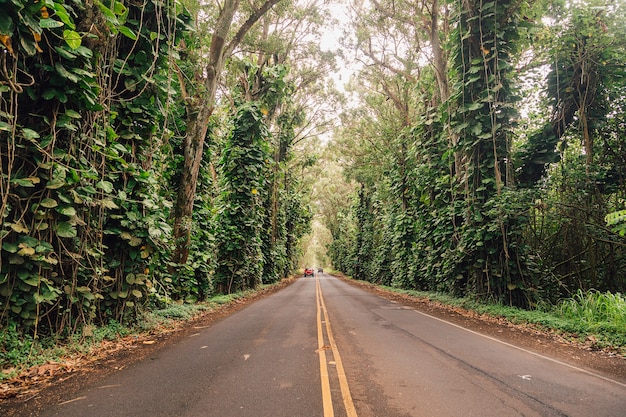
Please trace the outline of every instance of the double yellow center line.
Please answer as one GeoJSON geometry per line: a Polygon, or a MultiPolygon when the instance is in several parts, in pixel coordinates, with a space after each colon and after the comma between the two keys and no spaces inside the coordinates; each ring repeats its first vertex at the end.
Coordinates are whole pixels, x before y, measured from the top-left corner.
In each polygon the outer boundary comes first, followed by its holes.
{"type": "Polygon", "coordinates": [[[318,340],[318,349],[320,364],[320,370],[324,417],[334,417],[334,413],[326,355],[326,351],[331,349],[336,368],[343,401],[347,417],[357,417],[357,415],[350,392],[349,387],[339,352],[333,336],[329,319],[322,292],[320,281],[316,275],[317,324],[318,340]],[[329,345],[325,344],[324,329],[325,328],[329,345]],[[321,326],[323,322],[326,326],[321,326]]]}

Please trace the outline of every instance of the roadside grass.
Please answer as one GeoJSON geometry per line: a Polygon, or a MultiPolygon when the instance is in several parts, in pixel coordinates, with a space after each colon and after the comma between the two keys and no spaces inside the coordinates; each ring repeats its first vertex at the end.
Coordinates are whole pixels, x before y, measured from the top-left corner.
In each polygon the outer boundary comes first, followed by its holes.
{"type": "Polygon", "coordinates": [[[0,331],[0,383],[15,377],[32,368],[49,363],[59,363],[72,358],[95,354],[100,349],[107,343],[114,342],[128,336],[142,337],[160,333],[176,328],[178,324],[192,319],[197,316],[251,295],[275,284],[262,285],[259,289],[225,295],[216,295],[203,302],[191,304],[180,302],[171,302],[162,308],[153,310],[145,310],[138,316],[136,321],[130,324],[123,324],[113,320],[105,326],[87,326],[80,332],[68,338],[39,337],[35,339],[32,334],[28,334],[18,331],[14,325],[10,325],[0,331]]]}
{"type": "Polygon", "coordinates": [[[406,290],[385,286],[381,288],[419,298],[423,298],[444,304],[507,320],[515,324],[525,324],[535,326],[541,329],[555,332],[564,338],[588,344],[595,348],[610,348],[626,356],[626,297],[621,294],[604,293],[594,290],[585,292],[580,290],[570,298],[563,300],[556,305],[545,305],[532,310],[525,310],[500,304],[482,302],[471,298],[456,298],[446,294],[406,290]]]}

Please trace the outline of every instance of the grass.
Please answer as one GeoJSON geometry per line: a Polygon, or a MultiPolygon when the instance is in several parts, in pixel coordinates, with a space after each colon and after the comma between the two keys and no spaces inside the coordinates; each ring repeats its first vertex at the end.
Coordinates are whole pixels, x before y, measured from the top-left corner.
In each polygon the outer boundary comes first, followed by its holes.
{"type": "Polygon", "coordinates": [[[113,341],[129,335],[144,335],[175,327],[178,323],[190,320],[202,313],[251,295],[275,284],[262,285],[258,290],[250,290],[240,293],[224,295],[217,295],[201,303],[193,303],[171,302],[161,309],[144,311],[132,325],[122,324],[113,320],[104,326],[86,326],[82,332],[62,341],[51,337],[34,339],[31,334],[19,331],[13,323],[0,331],[0,382],[14,377],[27,369],[50,362],[57,362],[69,357],[90,354],[99,348],[104,341],[113,341]]]}
{"type": "Polygon", "coordinates": [[[555,306],[545,306],[539,309],[531,310],[525,310],[500,304],[487,303],[468,298],[456,298],[446,294],[435,293],[406,290],[390,287],[383,287],[387,290],[412,296],[436,301],[449,306],[458,307],[479,313],[502,318],[517,324],[530,324],[545,330],[555,331],[568,338],[583,341],[592,341],[595,347],[602,348],[611,348],[626,356],[626,299],[623,294],[595,291],[578,291],[573,297],[563,300],[555,306]]]}

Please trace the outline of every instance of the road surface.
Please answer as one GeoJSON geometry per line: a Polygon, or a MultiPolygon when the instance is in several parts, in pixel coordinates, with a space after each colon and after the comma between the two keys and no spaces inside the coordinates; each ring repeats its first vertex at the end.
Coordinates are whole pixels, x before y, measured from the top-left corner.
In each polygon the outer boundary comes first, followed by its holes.
{"type": "Polygon", "coordinates": [[[163,349],[147,359],[115,373],[45,409],[40,416],[84,417],[88,416],[183,417],[213,416],[218,417],[330,417],[463,416],[498,417],[519,416],[626,417],[626,381],[614,380],[467,330],[366,292],[325,274],[300,279],[293,284],[192,335],[180,343],[163,349]]]}

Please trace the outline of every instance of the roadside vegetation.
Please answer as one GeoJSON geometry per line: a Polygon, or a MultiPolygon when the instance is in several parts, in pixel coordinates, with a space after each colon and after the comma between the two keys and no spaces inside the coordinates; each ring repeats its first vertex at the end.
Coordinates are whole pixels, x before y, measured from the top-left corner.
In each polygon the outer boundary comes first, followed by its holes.
{"type": "Polygon", "coordinates": [[[66,0],[2,2],[0,17],[0,330],[0,370],[48,359],[41,351],[85,340],[106,340],[135,330],[132,325],[188,314],[206,303],[227,302],[232,296],[283,280],[297,267],[303,249],[300,240],[311,227],[310,170],[319,155],[319,133],[326,130],[339,96],[326,78],[335,64],[335,54],[320,50],[320,26],[332,20],[319,2],[258,0],[248,3],[230,0],[207,6],[190,0],[81,2],[66,0]]]}
{"type": "Polygon", "coordinates": [[[534,309],[524,309],[496,303],[491,303],[472,297],[455,297],[449,294],[407,290],[386,286],[380,286],[385,290],[420,298],[463,309],[496,318],[501,318],[515,324],[527,324],[544,331],[554,332],[566,339],[587,345],[594,349],[607,349],[617,352],[626,357],[626,299],[622,294],[604,293],[594,290],[586,292],[580,291],[572,297],[562,300],[554,305],[546,304],[538,306],[534,309]]]}
{"type": "Polygon", "coordinates": [[[144,343],[151,343],[151,338],[174,330],[195,318],[217,310],[221,306],[225,306],[255,295],[260,291],[267,290],[279,284],[262,285],[257,289],[228,294],[215,295],[202,302],[188,303],[174,301],[160,309],[145,309],[132,323],[122,323],[112,320],[105,325],[83,328],[83,332],[74,334],[68,339],[61,339],[50,336],[34,338],[29,334],[20,330],[14,325],[0,333],[0,362],[4,366],[0,371],[0,384],[34,368],[45,364],[63,366],[67,362],[71,363],[77,358],[106,356],[109,347],[115,348],[117,344],[124,345],[123,340],[127,338],[149,340],[144,343]]]}
{"type": "Polygon", "coordinates": [[[623,24],[624,4],[587,0],[576,2],[513,1],[444,3],[427,1],[380,0],[374,8],[354,7],[351,18],[352,35],[344,39],[364,63],[349,90],[361,104],[342,113],[342,124],[328,150],[340,166],[329,170],[323,182],[334,185],[319,189],[319,218],[332,237],[327,256],[336,270],[360,280],[410,291],[422,291],[518,308],[520,314],[546,314],[542,320],[557,322],[566,331],[583,334],[596,332],[599,338],[623,343],[623,321],[605,316],[606,305],[615,310],[626,292],[626,251],[624,207],[626,195],[626,30],[623,24]],[[345,185],[332,183],[342,172],[345,185]]]}

